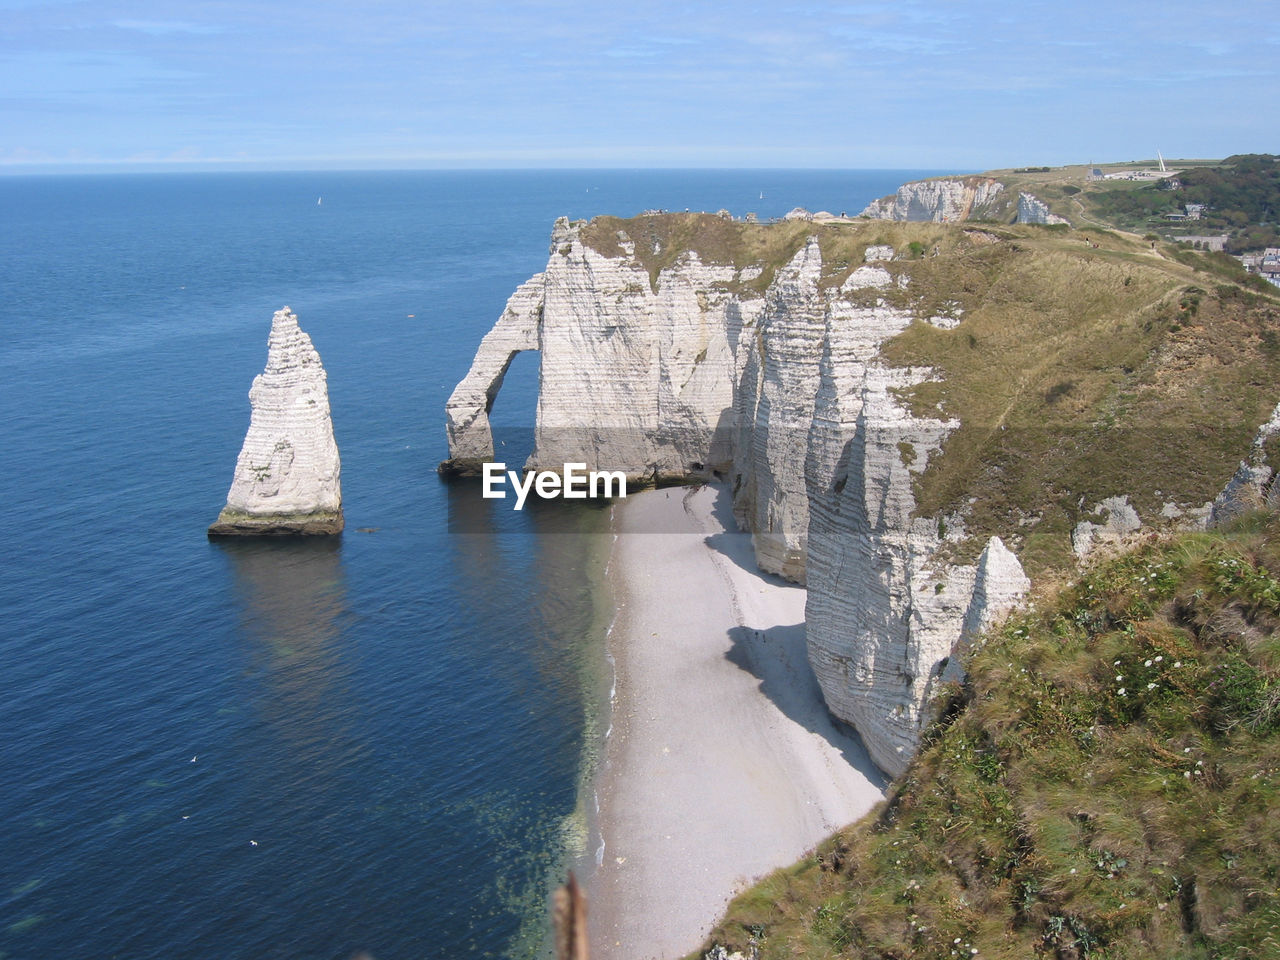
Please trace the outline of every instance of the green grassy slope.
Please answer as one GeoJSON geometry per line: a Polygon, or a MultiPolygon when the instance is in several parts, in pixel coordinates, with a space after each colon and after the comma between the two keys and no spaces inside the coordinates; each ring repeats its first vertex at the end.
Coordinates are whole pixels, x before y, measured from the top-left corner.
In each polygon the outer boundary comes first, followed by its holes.
{"type": "Polygon", "coordinates": [[[1181,536],[1154,542],[1097,568],[974,645],[965,686],[956,689],[916,760],[877,812],[823,844],[815,854],[761,882],[734,902],[710,941],[770,958],[1157,958],[1280,957],[1280,581],[1280,517],[1254,514],[1226,532],[1181,536]]]}

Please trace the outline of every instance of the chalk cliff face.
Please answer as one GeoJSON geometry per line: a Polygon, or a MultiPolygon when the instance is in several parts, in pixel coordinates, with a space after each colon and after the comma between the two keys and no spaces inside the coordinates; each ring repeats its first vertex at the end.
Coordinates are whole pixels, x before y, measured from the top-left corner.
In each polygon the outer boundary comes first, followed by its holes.
{"type": "Polygon", "coordinates": [[[566,462],[586,462],[589,469],[620,469],[636,480],[727,470],[733,458],[731,429],[736,386],[744,357],[739,342],[745,330],[753,327],[764,300],[734,297],[727,291],[743,277],[731,266],[703,264],[695,253],[686,253],[652,285],[647,269],[633,257],[634,240],[618,237],[624,257],[607,257],[581,241],[579,226],[562,219],[555,226],[547,269],[519,287],[495,327],[483,340],[472,367],[445,404],[451,455],[444,472],[470,473],[494,455],[487,415],[512,357],[521,350],[541,350],[540,386],[531,469],[559,468],[566,462]]]}
{"type": "Polygon", "coordinates": [[[251,419],[224,509],[209,530],[211,536],[319,534],[340,533],[343,527],[339,456],[333,433],[327,393],[327,378],[318,354],[288,306],[274,313],[268,344],[266,369],[254,379],[250,391],[251,419]]]}
{"type": "Polygon", "coordinates": [[[620,233],[616,238],[622,257],[605,256],[583,242],[578,228],[561,219],[556,226],[543,287],[543,310],[539,348],[542,352],[533,467],[559,468],[565,461],[586,460],[589,469],[622,469],[631,477],[676,477],[725,469],[732,458],[730,429],[735,389],[743,359],[740,341],[744,330],[754,326],[761,301],[732,297],[728,290],[742,279],[733,265],[703,263],[694,251],[684,251],[656,282],[635,255],[636,243],[661,243],[620,233]]]}
{"type": "MultiPolygon", "coordinates": [[[[446,406],[451,458],[441,469],[465,472],[494,457],[487,415],[514,352],[541,350],[541,386],[531,467],[556,469],[573,460],[641,479],[727,479],[738,524],[752,534],[759,567],[808,585],[806,628],[810,660],[831,712],[859,729],[875,761],[890,774],[903,770],[917,743],[932,694],[959,675],[957,652],[1029,589],[1018,556],[1047,570],[1165,523],[1181,525],[1230,516],[1242,504],[1280,500],[1272,469],[1280,448],[1280,417],[1256,385],[1274,383],[1280,365],[1258,336],[1272,309],[1226,290],[1206,295],[1192,269],[1137,259],[1146,245],[1113,235],[1081,252],[1042,231],[1012,225],[999,232],[921,224],[787,220],[766,226],[695,214],[556,223],[547,268],[518,288],[446,406]],[[1252,444],[1232,438],[1222,425],[1260,422],[1268,417],[1252,444]],[[1217,503],[1209,503],[1241,454],[1248,458],[1217,503]],[[1197,303],[1196,328],[1174,323],[1197,303]]],[[[961,193],[944,202],[915,198],[930,210],[976,205],[983,185],[959,182],[961,193]]],[[[1013,198],[994,194],[1011,221],[1013,198]]]]}
{"type": "Polygon", "coordinates": [[[911,415],[896,393],[930,377],[928,368],[890,368],[878,355],[881,344],[913,323],[915,312],[890,302],[909,282],[889,271],[895,253],[890,245],[865,245],[860,265],[827,270],[819,241],[811,237],[778,267],[763,293],[754,285],[762,267],[707,263],[687,250],[653,277],[636,256],[636,243],[653,241],[618,235],[618,255],[606,256],[582,240],[582,225],[557,222],[547,269],[518,289],[447,404],[451,459],[441,469],[464,472],[494,455],[485,416],[514,351],[541,350],[541,382],[532,468],[556,468],[572,460],[639,478],[719,475],[732,481],[737,522],[752,533],[760,568],[808,584],[807,628],[811,661],[832,713],[859,728],[876,761],[889,773],[901,771],[921,731],[924,707],[957,640],[1008,608],[1027,588],[1016,558],[995,539],[975,567],[942,563],[937,519],[913,518],[912,480],[956,423],[911,415]]]}
{"type": "Polygon", "coordinates": [[[1018,196],[1018,202],[1016,222],[1048,225],[1070,223],[1066,218],[1051,213],[1048,205],[1030,193],[1020,192],[1018,196]]]}
{"type": "Polygon", "coordinates": [[[922,180],[905,184],[893,195],[873,201],[862,211],[862,215],[876,219],[909,221],[957,222],[985,217],[1002,197],[1004,183],[989,177],[972,176],[966,177],[922,180]]]}

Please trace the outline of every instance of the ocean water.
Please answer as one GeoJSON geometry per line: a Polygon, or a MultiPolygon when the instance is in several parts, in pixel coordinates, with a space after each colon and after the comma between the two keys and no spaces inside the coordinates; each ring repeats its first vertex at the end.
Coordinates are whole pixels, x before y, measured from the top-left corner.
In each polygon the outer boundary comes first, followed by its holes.
{"type": "MultiPolygon", "coordinates": [[[[0,958],[304,958],[533,957],[545,955],[545,899],[581,836],[577,808],[607,683],[602,636],[609,602],[598,586],[608,511],[547,503],[521,512],[438,480],[434,466],[446,456],[442,404],[515,285],[543,267],[554,217],[692,208],[778,216],[795,206],[850,212],[923,171],[569,171],[565,172],[243,173],[0,178],[0,849],[0,958]],[[329,541],[210,543],[204,532],[223,504],[248,417],[247,387],[263,366],[271,314],[288,303],[324,358],[342,463],[347,533],[329,541]]],[[[517,357],[493,414],[515,446],[536,399],[536,357],[517,357]]]]}

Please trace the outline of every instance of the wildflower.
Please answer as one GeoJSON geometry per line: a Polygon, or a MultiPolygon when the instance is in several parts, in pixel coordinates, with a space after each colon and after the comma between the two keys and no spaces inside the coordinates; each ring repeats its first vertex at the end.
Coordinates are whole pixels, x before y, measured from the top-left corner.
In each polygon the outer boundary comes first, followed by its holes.
{"type": "Polygon", "coordinates": [[[1175,661],[1173,665],[1175,668],[1179,668],[1183,665],[1182,664],[1180,660],[1179,661],[1175,661]]]}
{"type": "Polygon", "coordinates": [[[1145,661],[1144,666],[1148,668],[1152,666],[1153,662],[1153,661],[1149,659],[1145,661]]]}
{"type": "Polygon", "coordinates": [[[1123,674],[1122,676],[1118,674],[1115,678],[1117,682],[1120,682],[1124,680],[1123,674]]]}
{"type": "Polygon", "coordinates": [[[1154,662],[1159,663],[1163,661],[1163,656],[1158,656],[1154,658],[1154,662]]]}
{"type": "Polygon", "coordinates": [[[1122,687],[1117,690],[1119,696],[1126,696],[1126,688],[1122,687]]]}
{"type": "Polygon", "coordinates": [[[1150,690],[1154,689],[1157,685],[1153,682],[1147,684],[1147,689],[1150,690]]]}

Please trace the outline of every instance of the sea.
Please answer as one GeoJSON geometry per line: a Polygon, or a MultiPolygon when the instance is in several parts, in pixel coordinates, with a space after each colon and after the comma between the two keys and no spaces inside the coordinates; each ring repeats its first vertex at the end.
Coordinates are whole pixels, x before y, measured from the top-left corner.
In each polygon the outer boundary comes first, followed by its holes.
{"type": "MultiPolygon", "coordinates": [[[[521,511],[436,476],[446,452],[443,404],[512,290],[544,265],[554,218],[690,209],[779,217],[794,207],[852,213],[902,183],[937,171],[561,171],[214,172],[0,177],[0,892],[0,960],[271,960],[547,957],[547,897],[587,844],[586,802],[607,712],[610,671],[604,636],[613,610],[601,576],[610,538],[608,509],[544,502],[521,511]],[[324,360],[340,457],[347,530],[339,539],[209,541],[205,532],[224,502],[249,418],[248,387],[264,365],[271,315],[289,304],[324,360]]],[[[522,461],[537,394],[537,354],[514,361],[492,415],[514,465],[522,461]]]]}

